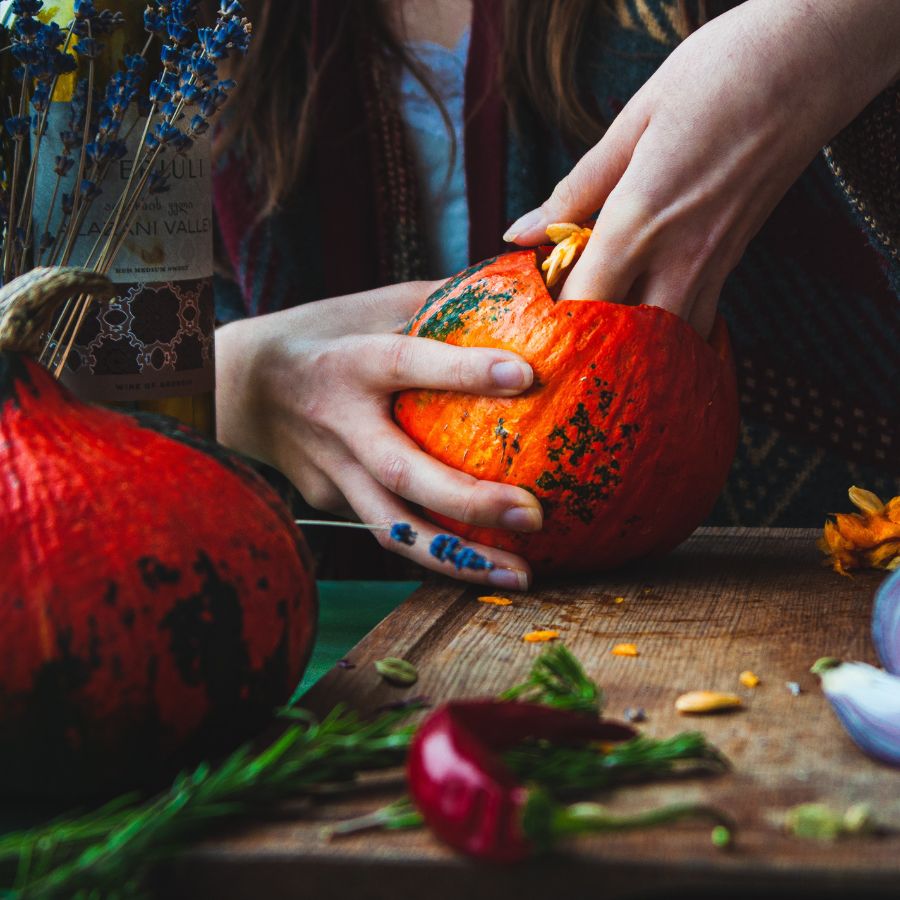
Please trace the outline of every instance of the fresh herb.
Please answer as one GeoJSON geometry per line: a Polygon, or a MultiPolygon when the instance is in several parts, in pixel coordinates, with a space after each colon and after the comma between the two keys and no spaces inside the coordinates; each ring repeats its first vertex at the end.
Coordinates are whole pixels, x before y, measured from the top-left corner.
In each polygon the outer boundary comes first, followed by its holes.
{"type": "MultiPolygon", "coordinates": [[[[351,784],[358,774],[402,765],[416,729],[407,720],[423,706],[419,699],[367,721],[340,705],[320,722],[306,710],[290,706],[279,713],[289,724],[283,733],[261,752],[246,746],[230,754],[217,768],[205,763],[179,776],[168,791],[148,800],[131,793],[87,814],[66,817],[0,838],[0,864],[17,868],[14,883],[0,894],[2,900],[72,897],[96,900],[137,896],[151,866],[182,851],[191,841],[241,816],[264,813],[288,797],[319,792],[324,784],[351,784]]],[[[723,759],[698,735],[684,734],[663,742],[640,736],[606,751],[526,744],[504,754],[504,760],[522,779],[540,783],[545,790],[560,794],[579,788],[607,787],[628,780],[674,774],[693,763],[714,771],[725,767],[723,759]]],[[[557,645],[537,658],[527,680],[501,695],[504,700],[518,699],[597,717],[602,707],[602,692],[586,675],[578,660],[562,645],[557,645]]],[[[420,824],[420,817],[404,797],[389,807],[334,829],[334,833],[351,833],[364,827],[407,828],[420,824]]]]}
{"type": "MultiPolygon", "coordinates": [[[[605,753],[589,747],[576,748],[551,745],[545,742],[534,742],[504,753],[503,759],[522,783],[539,784],[547,794],[557,797],[615,787],[624,784],[691,774],[712,774],[726,771],[729,763],[700,733],[686,732],[665,740],[657,740],[644,736],[639,736],[605,753]]],[[[328,836],[341,836],[374,829],[397,830],[423,826],[424,822],[407,796],[369,814],[345,821],[329,829],[328,836]]],[[[730,831],[726,840],[722,834],[713,834],[711,840],[717,846],[726,846],[731,840],[730,831]]]]}
{"type": "Polygon", "coordinates": [[[391,830],[404,830],[422,827],[424,823],[420,813],[416,810],[408,796],[404,796],[395,801],[370,813],[329,826],[321,831],[322,836],[327,839],[355,834],[365,831],[378,829],[391,830]]]}
{"type": "MultiPolygon", "coordinates": [[[[627,783],[693,774],[714,774],[728,769],[727,760],[697,732],[685,732],[665,740],[657,740],[641,735],[609,748],[555,744],[548,741],[529,741],[503,753],[502,760],[522,784],[539,785],[543,796],[559,798],[576,793],[608,788],[627,783]]],[[[527,680],[500,695],[500,700],[517,700],[582,713],[590,720],[596,720],[603,708],[603,693],[587,675],[579,662],[564,645],[557,645],[542,654],[535,662],[527,680]]],[[[707,815],[719,823],[710,837],[715,846],[724,847],[730,843],[732,828],[717,811],[691,805],[671,807],[628,819],[614,816],[596,805],[579,804],[571,823],[587,830],[611,830],[615,827],[642,827],[690,815],[707,815]]],[[[334,836],[378,828],[392,829],[411,828],[424,823],[407,797],[374,812],[342,823],[330,832],[334,836]]],[[[566,831],[562,811],[553,813],[552,829],[566,831]]],[[[543,810],[545,806],[539,797],[534,802],[543,810]]],[[[499,711],[489,715],[492,720],[499,716],[499,711]]],[[[532,821],[538,815],[532,809],[532,821]]]]}
{"type": "Polygon", "coordinates": [[[871,809],[867,804],[861,803],[852,805],[842,812],[823,803],[810,802],[797,805],[787,810],[784,823],[787,831],[794,836],[809,839],[831,841],[843,836],[874,833],[880,830],[873,820],[871,809]]]}
{"type": "Polygon", "coordinates": [[[60,897],[108,898],[134,895],[152,863],[171,856],[218,823],[261,810],[292,795],[303,794],[322,784],[351,781],[359,772],[393,767],[402,764],[415,728],[403,723],[410,711],[387,713],[370,722],[339,706],[320,722],[305,710],[290,708],[281,714],[294,722],[267,748],[258,753],[245,746],[231,754],[215,769],[205,763],[179,776],[167,792],[146,802],[131,794],[86,815],[58,820],[37,828],[11,834],[0,840],[0,863],[16,862],[18,869],[13,887],[0,892],[2,900],[19,900],[60,897]]]}
{"type": "Polygon", "coordinates": [[[544,652],[536,660],[526,681],[500,694],[501,700],[517,700],[584,712],[589,714],[598,715],[603,711],[604,695],[595,682],[588,678],[577,658],[564,645],[559,644],[544,652]]]}
{"type": "Polygon", "coordinates": [[[668,739],[660,740],[640,735],[605,752],[589,747],[546,746],[538,742],[530,742],[506,753],[503,758],[522,781],[534,781],[546,786],[552,793],[560,795],[606,788],[627,782],[668,777],[687,772],[722,772],[728,768],[727,760],[698,732],[685,732],[668,739]]]}
{"type": "Polygon", "coordinates": [[[653,827],[688,818],[704,818],[716,823],[710,834],[710,840],[719,850],[731,846],[734,827],[732,820],[716,808],[700,804],[677,803],[630,815],[620,815],[597,803],[578,803],[567,806],[558,805],[547,791],[532,790],[523,812],[523,832],[528,835],[538,850],[551,850],[559,840],[568,836],[590,833],[605,833],[653,827]]]}

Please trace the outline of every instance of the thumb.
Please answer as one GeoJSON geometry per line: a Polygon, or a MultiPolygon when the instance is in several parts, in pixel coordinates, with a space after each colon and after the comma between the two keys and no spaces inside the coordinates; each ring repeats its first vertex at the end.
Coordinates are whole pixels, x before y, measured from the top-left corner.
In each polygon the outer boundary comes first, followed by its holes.
{"type": "Polygon", "coordinates": [[[583,156],[567,175],[557,184],[549,198],[539,207],[523,215],[510,226],[503,237],[504,241],[525,245],[534,245],[547,241],[546,228],[553,223],[564,222],[583,223],[592,218],[605,201],[627,168],[638,140],[647,123],[634,115],[629,115],[627,107],[614,121],[601,140],[583,156]]]}

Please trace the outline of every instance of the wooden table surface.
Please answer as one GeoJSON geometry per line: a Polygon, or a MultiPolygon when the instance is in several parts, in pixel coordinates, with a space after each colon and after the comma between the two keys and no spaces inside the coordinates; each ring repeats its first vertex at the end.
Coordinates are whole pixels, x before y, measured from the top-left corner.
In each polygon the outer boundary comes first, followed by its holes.
{"type": "Polygon", "coordinates": [[[607,715],[620,718],[626,706],[646,709],[645,732],[662,738],[684,729],[701,729],[731,760],[734,770],[723,775],[624,788],[599,798],[618,811],[638,810],[674,800],[706,801],[731,813],[738,822],[737,846],[725,853],[710,846],[708,824],[687,822],[647,831],[580,838],[554,856],[513,868],[478,866],[447,851],[425,832],[367,833],[328,842],[319,835],[322,824],[367,812],[400,794],[402,782],[383,778],[345,800],[289,810],[276,821],[258,823],[200,846],[162,876],[167,896],[203,897],[428,898],[566,897],[676,897],[689,888],[695,897],[775,897],[900,896],[900,772],[868,759],[847,739],[808,670],[823,655],[874,662],[869,626],[873,593],[881,578],[875,572],[844,579],[822,566],[813,530],[704,529],[666,560],[587,580],[544,583],[505,608],[476,602],[483,591],[444,579],[425,584],[347,654],[357,668],[333,670],[306,695],[305,705],[322,713],[341,700],[366,711],[416,692],[435,702],[457,696],[491,695],[522,680],[544,646],[523,643],[522,634],[534,628],[555,628],[607,694],[607,715]],[[896,835],[818,842],[787,836],[780,825],[784,809],[805,801],[824,801],[841,808],[865,800],[880,822],[899,830],[896,835]],[[745,710],[711,717],[683,717],[672,706],[679,693],[700,688],[735,691],[745,697],[745,710]],[[420,683],[406,691],[382,683],[370,664],[386,656],[402,656],[418,666],[420,683]],[[614,657],[610,651],[617,642],[636,642],[638,658],[614,657]],[[749,668],[762,678],[755,690],[740,687],[737,675],[749,668]],[[794,697],[785,682],[798,682],[802,693],[794,697]]]}

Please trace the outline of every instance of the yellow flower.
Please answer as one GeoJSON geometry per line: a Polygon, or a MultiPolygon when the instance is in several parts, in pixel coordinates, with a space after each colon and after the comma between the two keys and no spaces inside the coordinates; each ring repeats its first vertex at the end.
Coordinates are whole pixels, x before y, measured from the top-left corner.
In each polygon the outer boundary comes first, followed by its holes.
{"type": "Polygon", "coordinates": [[[592,231],[589,227],[581,227],[572,223],[556,223],[548,226],[546,232],[548,236],[556,245],[549,255],[542,264],[542,269],[546,274],[546,283],[548,287],[554,286],[564,270],[568,268],[585,247],[592,231]]]}
{"type": "Polygon", "coordinates": [[[828,557],[828,561],[836,572],[847,575],[852,569],[871,568],[891,570],[900,568],[900,495],[884,503],[874,493],[854,486],[849,489],[849,498],[860,512],[834,514],[834,521],[827,521],[818,545],[828,557]]]}

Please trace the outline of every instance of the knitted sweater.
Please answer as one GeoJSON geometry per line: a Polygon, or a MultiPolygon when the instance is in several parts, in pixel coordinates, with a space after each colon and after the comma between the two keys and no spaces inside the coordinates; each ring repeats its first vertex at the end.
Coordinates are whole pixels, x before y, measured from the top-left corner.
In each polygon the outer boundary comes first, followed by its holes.
{"type": "MultiPolygon", "coordinates": [[[[731,331],[740,388],[742,427],[737,455],[727,484],[710,520],[710,524],[819,526],[828,512],[846,507],[846,489],[854,483],[884,495],[900,494],[900,305],[890,283],[900,290],[900,90],[896,85],[883,94],[812,163],[779,204],[725,284],[719,305],[731,331]]],[[[424,276],[412,164],[391,90],[395,76],[385,63],[359,64],[367,55],[360,52],[333,61],[323,74],[322,91],[329,99],[319,114],[316,155],[311,177],[289,206],[254,227],[253,195],[240,154],[228,155],[217,172],[215,199],[220,231],[235,273],[235,285],[220,283],[217,301],[221,321],[282,309],[301,302],[424,276]],[[342,248],[334,259],[323,250],[326,246],[342,248]]],[[[509,128],[495,84],[497,1],[475,2],[466,85],[469,112],[464,145],[471,224],[470,253],[473,262],[502,250],[500,236],[511,221],[541,202],[587,147],[568,147],[534,117],[509,128]]],[[[603,117],[610,122],[689,30],[674,0],[615,0],[613,14],[599,14],[579,61],[581,74],[603,117]]],[[[313,47],[326,46],[340,2],[314,4],[313,47]]]]}

